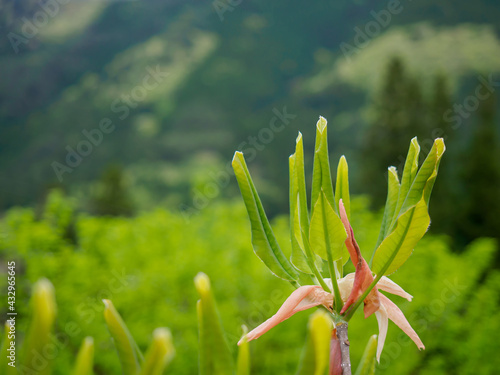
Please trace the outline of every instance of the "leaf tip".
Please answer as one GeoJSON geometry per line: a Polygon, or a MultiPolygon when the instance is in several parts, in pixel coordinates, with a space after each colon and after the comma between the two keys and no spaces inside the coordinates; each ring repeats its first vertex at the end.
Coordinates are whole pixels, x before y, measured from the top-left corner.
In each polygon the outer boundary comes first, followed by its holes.
{"type": "Polygon", "coordinates": [[[446,148],[444,140],[444,138],[436,138],[434,141],[434,142],[438,148],[438,156],[440,156],[445,152],[446,148]]]}
{"type": "Polygon", "coordinates": [[[195,286],[199,294],[203,296],[204,295],[208,294],[210,291],[210,282],[209,278],[205,273],[201,272],[196,275],[196,276],[194,280],[195,286]]]}
{"type": "Polygon", "coordinates": [[[239,159],[243,157],[243,153],[240,151],[235,151],[232,161],[233,164],[239,159]]]}
{"type": "Polygon", "coordinates": [[[247,338],[248,330],[247,326],[246,325],[242,325],[242,336],[238,342],[237,345],[239,346],[243,344],[248,342],[247,338]]]}
{"type": "Polygon", "coordinates": [[[302,134],[299,130],[296,140],[296,143],[299,143],[302,139],[302,134]]]}
{"type": "Polygon", "coordinates": [[[319,116],[319,119],[317,123],[317,129],[322,133],[325,129],[327,126],[327,120],[323,116],[319,116]]]}

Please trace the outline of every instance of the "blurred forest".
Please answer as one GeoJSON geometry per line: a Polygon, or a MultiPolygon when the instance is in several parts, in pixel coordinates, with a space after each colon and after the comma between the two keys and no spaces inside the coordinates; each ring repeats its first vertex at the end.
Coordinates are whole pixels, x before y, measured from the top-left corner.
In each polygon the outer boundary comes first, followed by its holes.
{"type": "Polygon", "coordinates": [[[340,154],[345,154],[352,163],[353,191],[373,195],[373,208],[379,208],[385,201],[385,169],[390,165],[400,166],[411,138],[417,135],[425,153],[433,138],[445,137],[448,148],[432,209],[433,230],[450,234],[460,247],[480,236],[497,236],[500,231],[500,175],[498,103],[497,89],[500,85],[500,8],[494,0],[399,2],[398,12],[388,13],[388,3],[379,1],[342,1],[306,4],[294,1],[252,1],[231,6],[229,2],[135,1],[0,1],[2,30],[0,66],[3,78],[0,83],[0,208],[41,204],[48,190],[57,186],[78,199],[80,209],[100,214],[117,212],[115,207],[96,207],[96,203],[123,206],[125,215],[160,205],[192,214],[222,196],[234,196],[237,190],[225,171],[234,150],[243,148],[252,158],[252,167],[263,181],[263,199],[272,215],[287,212],[287,196],[280,191],[287,186],[287,168],[282,168],[297,132],[300,128],[311,149],[316,118],[323,114],[330,122],[331,149],[340,154]],[[79,158],[74,153],[88,153],[87,149],[77,147],[91,135],[108,118],[112,128],[87,155],[79,158]],[[119,200],[127,195],[129,203],[114,203],[102,197],[105,183],[116,183],[128,192],[115,196],[119,200]],[[152,69],[163,72],[155,89],[134,93],[152,69]],[[285,131],[264,132],[278,113],[284,114],[285,131]],[[47,14],[45,25],[39,12],[47,14]]]}
{"type": "MultiPolygon", "coordinates": [[[[172,374],[196,373],[195,291],[191,281],[198,271],[205,271],[212,279],[231,345],[236,342],[243,322],[253,328],[252,314],[257,310],[261,321],[275,311],[290,290],[289,285],[272,277],[251,252],[249,227],[230,163],[234,150],[243,150],[266,210],[274,220],[281,245],[287,246],[288,162],[299,129],[304,135],[307,176],[310,180],[316,120],[320,114],[329,120],[329,146],[333,165],[343,153],[349,162],[350,186],[356,202],[353,223],[363,252],[373,249],[387,190],[387,168],[393,164],[401,172],[411,138],[417,136],[425,157],[435,137],[444,137],[447,148],[430,204],[431,231],[409,262],[394,278],[416,298],[402,307],[428,348],[422,353],[400,341],[391,325],[387,342],[399,342],[384,352],[379,373],[418,374],[494,374],[498,368],[499,328],[500,148],[500,7],[497,0],[426,0],[410,1],[340,0],[332,2],[274,1],[87,0],[0,0],[0,260],[17,259],[24,279],[19,304],[27,305],[30,284],[42,276],[55,283],[61,322],[75,321],[98,342],[97,374],[117,373],[118,364],[102,320],[98,295],[117,271],[133,276],[125,291],[112,297],[142,347],[154,326],[170,325],[178,351],[172,374]],[[462,285],[452,302],[443,301],[445,282],[462,285]],[[260,301],[274,290],[282,293],[276,302],[260,307],[260,301]],[[463,335],[464,320],[478,321],[477,330],[463,335]]],[[[303,314],[253,346],[255,374],[293,373],[303,340],[308,314],[303,314]]],[[[356,316],[352,335],[354,364],[361,358],[367,331],[375,333],[375,321],[356,316]]],[[[57,374],[67,374],[82,336],[73,338],[58,361],[57,374]]]]}

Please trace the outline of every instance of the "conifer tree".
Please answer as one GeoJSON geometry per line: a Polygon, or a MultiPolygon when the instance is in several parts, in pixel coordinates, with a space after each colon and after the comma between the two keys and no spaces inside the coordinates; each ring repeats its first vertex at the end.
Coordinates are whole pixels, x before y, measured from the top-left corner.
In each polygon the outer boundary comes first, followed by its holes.
{"type": "Polygon", "coordinates": [[[500,238],[500,145],[497,132],[496,113],[496,96],[492,95],[479,105],[473,137],[470,143],[461,175],[466,194],[465,199],[463,216],[459,222],[459,232],[466,242],[484,236],[500,238]]]}
{"type": "Polygon", "coordinates": [[[97,190],[92,201],[92,208],[95,214],[100,215],[123,216],[132,214],[133,208],[125,185],[123,169],[116,165],[111,165],[105,169],[97,186],[97,190]]]}
{"type": "Polygon", "coordinates": [[[424,138],[419,138],[421,145],[425,152],[433,140],[438,137],[443,137],[447,145],[447,155],[441,164],[439,173],[444,177],[434,185],[433,195],[436,197],[437,204],[430,205],[430,212],[433,219],[433,224],[430,228],[435,232],[443,232],[453,236],[456,232],[456,220],[450,217],[450,213],[457,208],[456,202],[459,194],[457,177],[453,167],[459,164],[457,153],[458,143],[457,130],[452,129],[450,123],[445,120],[445,114],[452,106],[450,93],[446,76],[442,74],[439,74],[434,77],[433,90],[431,100],[429,104],[429,115],[428,120],[429,128],[427,134],[424,138]]]}
{"type": "Polygon", "coordinates": [[[374,121],[366,132],[362,147],[363,167],[361,179],[363,184],[373,197],[373,207],[380,207],[384,204],[386,197],[386,178],[379,172],[387,170],[388,166],[396,166],[401,173],[403,168],[409,141],[414,136],[416,131],[422,123],[422,117],[425,111],[419,84],[407,75],[402,60],[396,56],[389,62],[382,89],[375,99],[374,104],[374,121]]]}

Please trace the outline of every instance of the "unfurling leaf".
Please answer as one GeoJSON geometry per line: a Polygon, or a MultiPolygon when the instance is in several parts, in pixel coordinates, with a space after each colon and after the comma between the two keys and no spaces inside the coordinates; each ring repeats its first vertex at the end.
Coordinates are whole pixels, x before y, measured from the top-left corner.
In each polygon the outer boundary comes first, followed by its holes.
{"type": "Polygon", "coordinates": [[[335,199],[337,211],[338,213],[339,202],[341,198],[342,200],[348,217],[350,220],[350,195],[349,190],[348,169],[348,165],[345,156],[341,156],[337,169],[337,175],[335,193],[335,199]]]}
{"type": "Polygon", "coordinates": [[[251,223],[252,241],[253,247],[256,254],[276,276],[286,280],[293,281],[298,279],[298,274],[292,265],[283,253],[278,244],[262,205],[241,152],[236,152],[233,159],[232,164],[251,223]]]}
{"type": "Polygon", "coordinates": [[[312,274],[313,272],[309,264],[304,247],[304,242],[308,238],[302,239],[303,233],[308,235],[309,221],[307,206],[305,186],[304,168],[303,153],[302,136],[299,132],[296,143],[296,152],[289,157],[289,174],[290,178],[289,187],[290,217],[290,233],[292,249],[291,258],[291,262],[296,269],[304,273],[312,274]]]}
{"type": "Polygon", "coordinates": [[[341,220],[328,201],[325,194],[321,193],[318,199],[312,215],[309,236],[312,250],[323,259],[334,261],[342,259],[342,265],[348,261],[349,255],[347,250],[343,245],[347,237],[347,234],[341,220]]]}
{"type": "Polygon", "coordinates": [[[250,355],[249,346],[248,342],[245,337],[248,332],[248,328],[244,325],[242,326],[243,332],[243,337],[240,344],[239,344],[237,364],[237,370],[236,375],[250,375],[250,355]]]}
{"type": "Polygon", "coordinates": [[[157,328],[153,333],[153,340],[146,354],[140,375],[162,375],[166,367],[174,357],[175,351],[172,341],[172,336],[170,332],[167,328],[157,328]]]}
{"type": "MultiPolygon", "coordinates": [[[[38,367],[38,362],[37,353],[42,353],[43,351],[50,342],[50,337],[56,315],[56,307],[55,294],[53,286],[47,279],[41,279],[34,285],[32,299],[32,318],[27,338],[23,348],[24,350],[24,356],[23,365],[25,369],[34,369],[38,367]]],[[[51,374],[51,361],[48,357],[45,364],[41,370],[37,372],[37,375],[51,374]]]]}
{"type": "Polygon", "coordinates": [[[399,217],[394,230],[380,245],[376,251],[373,260],[372,271],[377,275],[381,274],[386,275],[393,273],[406,261],[411,254],[415,246],[423,236],[427,230],[430,223],[430,218],[427,211],[427,204],[423,198],[419,203],[399,217]]]}
{"type": "Polygon", "coordinates": [[[199,335],[199,375],[233,375],[235,368],[232,356],[226,341],[217,309],[215,300],[213,296],[209,279],[207,275],[203,273],[199,273],[195,278],[195,286],[201,298],[197,304],[199,335]]]}
{"type": "Polygon", "coordinates": [[[332,332],[332,323],[330,318],[327,313],[321,310],[319,310],[310,316],[308,327],[308,338],[301,359],[297,375],[324,375],[328,373],[329,364],[330,340],[332,332]]]}
{"type": "Polygon", "coordinates": [[[369,340],[365,348],[363,355],[359,364],[356,371],[355,375],[374,375],[375,373],[376,358],[377,344],[377,335],[372,335],[369,340]]]}
{"type": "Polygon", "coordinates": [[[396,209],[400,187],[397,171],[395,167],[388,167],[388,193],[382,221],[381,227],[376,247],[378,247],[383,240],[388,234],[388,231],[391,224],[394,213],[396,209]]]}
{"type": "Polygon", "coordinates": [[[78,353],[75,365],[73,370],[72,375],[93,375],[94,350],[94,341],[92,337],[86,337],[83,342],[78,353]]]}
{"type": "Polygon", "coordinates": [[[321,116],[317,123],[316,130],[316,138],[314,159],[313,166],[313,174],[311,196],[311,210],[313,214],[322,189],[326,197],[326,198],[330,205],[336,209],[329,161],[328,150],[327,123],[326,119],[321,116]]]}
{"type": "Polygon", "coordinates": [[[125,323],[111,301],[106,299],[102,301],[105,305],[104,314],[105,321],[112,337],[122,366],[123,374],[126,375],[136,375],[140,370],[140,361],[142,360],[142,356],[136,344],[125,323]]]}

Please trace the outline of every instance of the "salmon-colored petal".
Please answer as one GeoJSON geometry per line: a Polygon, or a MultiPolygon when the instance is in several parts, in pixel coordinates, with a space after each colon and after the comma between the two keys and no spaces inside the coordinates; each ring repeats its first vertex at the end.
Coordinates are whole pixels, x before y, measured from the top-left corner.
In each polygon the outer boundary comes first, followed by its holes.
{"type": "MultiPolygon", "coordinates": [[[[251,341],[258,338],[269,330],[298,312],[304,310],[323,304],[327,307],[331,307],[333,300],[333,296],[329,293],[325,292],[320,286],[312,285],[307,285],[296,289],[287,299],[280,308],[276,314],[257,327],[246,335],[247,341],[251,341]]],[[[239,346],[243,339],[238,342],[239,346]]]]}
{"type": "Polygon", "coordinates": [[[377,287],[381,290],[388,292],[392,294],[400,296],[408,300],[409,301],[411,301],[413,297],[408,293],[405,291],[397,284],[388,278],[384,276],[383,275],[377,284],[377,287]]]}
{"type": "Polygon", "coordinates": [[[380,358],[384,345],[387,333],[388,327],[388,316],[385,308],[382,304],[377,312],[375,312],[376,318],[377,318],[379,331],[377,349],[376,357],[378,362],[380,362],[380,358]]]}
{"type": "Polygon", "coordinates": [[[380,305],[379,292],[377,291],[377,287],[375,286],[370,292],[364,301],[364,317],[367,318],[380,309],[380,305]]]}
{"type": "MultiPolygon", "coordinates": [[[[354,236],[353,230],[348,219],[342,199],[339,202],[339,209],[340,217],[347,233],[347,238],[345,243],[350,255],[352,261],[356,268],[353,286],[350,294],[341,311],[341,315],[358,299],[373,281],[374,279],[368,265],[362,256],[358,245],[354,236]]],[[[375,286],[370,292],[364,302],[364,310],[365,318],[377,311],[380,303],[378,297],[377,287],[375,286]]]]}
{"type": "Polygon", "coordinates": [[[401,329],[412,339],[419,349],[425,349],[425,347],[420,339],[409,323],[406,318],[402,312],[390,299],[383,295],[379,293],[380,295],[379,297],[382,305],[384,306],[387,312],[388,317],[401,329]]]}
{"type": "MultiPolygon", "coordinates": [[[[338,285],[342,300],[345,304],[351,292],[353,286],[355,274],[354,273],[350,273],[342,278],[337,280],[338,285]]],[[[333,290],[332,282],[330,278],[325,278],[324,280],[326,284],[330,289],[331,290],[333,290]]]]}
{"type": "Polygon", "coordinates": [[[347,233],[347,237],[345,243],[351,258],[352,263],[356,266],[361,256],[359,248],[354,237],[353,230],[348,219],[342,199],[340,199],[339,204],[339,211],[341,220],[347,233]]]}
{"type": "Polygon", "coordinates": [[[343,371],[341,365],[342,364],[341,351],[340,343],[337,337],[336,330],[337,329],[333,329],[332,334],[330,345],[330,370],[329,375],[342,375],[343,371]]]}

